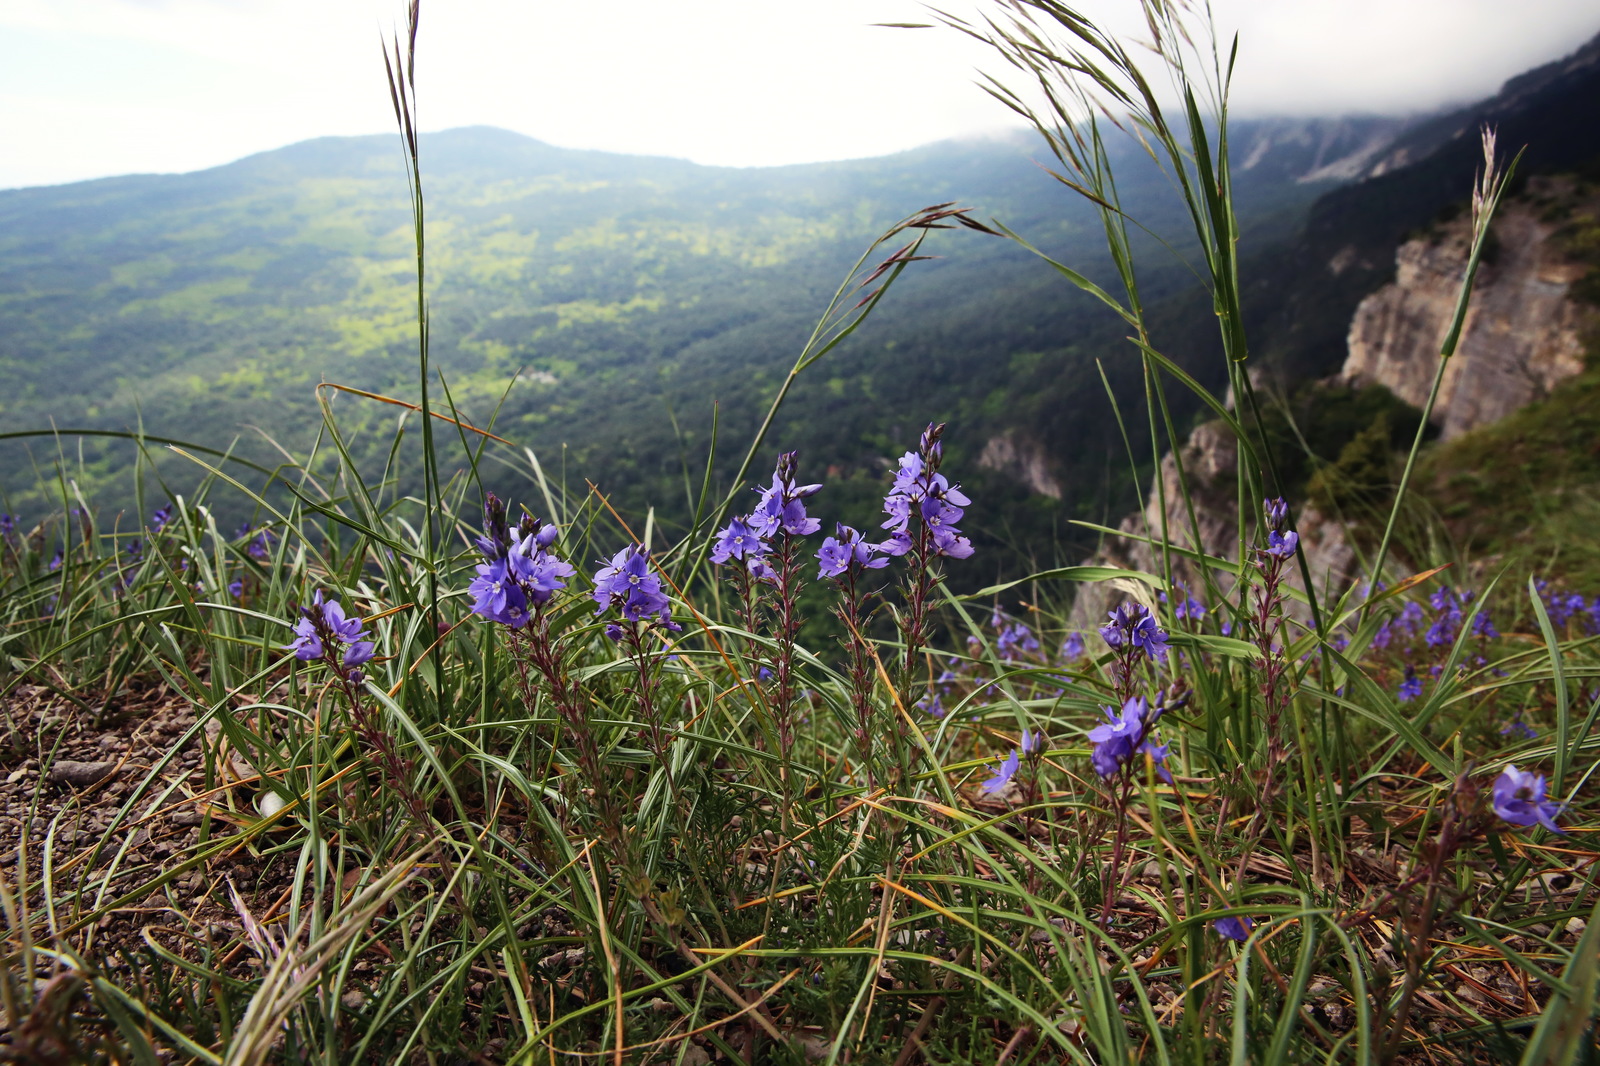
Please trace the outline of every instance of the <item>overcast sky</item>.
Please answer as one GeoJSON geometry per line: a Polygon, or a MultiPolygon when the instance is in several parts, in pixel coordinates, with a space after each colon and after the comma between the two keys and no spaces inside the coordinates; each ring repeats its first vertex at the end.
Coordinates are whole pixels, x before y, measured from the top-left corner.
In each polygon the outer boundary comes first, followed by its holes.
{"type": "MultiPolygon", "coordinates": [[[[976,69],[999,69],[978,46],[944,30],[903,31],[871,26],[926,17],[916,0],[424,0],[418,61],[423,129],[489,123],[559,145],[677,156],[715,165],[765,165],[874,155],[1006,125],[1008,115],[973,86],[976,69]]],[[[55,183],[122,173],[189,171],[315,136],[391,132],[393,124],[377,36],[404,16],[401,0],[0,0],[0,187],[55,183]]],[[[1248,114],[1404,113],[1480,98],[1516,73],[1569,52],[1600,30],[1600,3],[1583,0],[1214,0],[1219,31],[1242,36],[1234,107],[1248,114]]],[[[1126,20],[1134,0],[1084,0],[1081,11],[1126,20]]],[[[981,0],[954,0],[946,8],[970,12],[981,0]]]]}

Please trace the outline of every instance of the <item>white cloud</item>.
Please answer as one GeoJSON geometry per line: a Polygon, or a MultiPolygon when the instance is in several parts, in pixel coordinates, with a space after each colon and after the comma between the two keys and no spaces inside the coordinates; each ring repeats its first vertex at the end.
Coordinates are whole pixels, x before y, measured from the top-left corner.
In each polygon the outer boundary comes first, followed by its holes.
{"type": "MultiPolygon", "coordinates": [[[[616,0],[582,3],[530,0],[424,0],[419,68],[423,128],[497,124],[561,145],[681,156],[712,164],[770,164],[877,154],[1006,123],[1009,115],[973,85],[975,67],[997,67],[980,47],[948,31],[876,29],[871,23],[925,18],[915,0],[616,0]]],[[[389,131],[392,119],[378,51],[379,35],[403,15],[400,0],[6,0],[0,20],[0,186],[54,182],[133,171],[194,169],[313,136],[389,131]]],[[[1591,0],[1213,0],[1220,28],[1242,34],[1235,100],[1239,112],[1414,111],[1486,95],[1508,76],[1571,50],[1600,26],[1591,0]]],[[[1131,25],[1129,0],[1091,0],[1084,9],[1131,25]]]]}

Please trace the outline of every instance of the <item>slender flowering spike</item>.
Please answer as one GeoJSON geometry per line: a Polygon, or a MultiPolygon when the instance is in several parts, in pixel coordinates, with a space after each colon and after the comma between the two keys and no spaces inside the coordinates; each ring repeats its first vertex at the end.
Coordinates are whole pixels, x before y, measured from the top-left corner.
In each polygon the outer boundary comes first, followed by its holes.
{"type": "Polygon", "coordinates": [[[1282,558],[1287,558],[1295,553],[1298,543],[1298,535],[1295,531],[1282,532],[1275,530],[1269,533],[1267,553],[1282,558]]]}
{"type": "Polygon", "coordinates": [[[1514,765],[1508,765],[1494,783],[1492,805],[1496,814],[1510,824],[1525,827],[1537,824],[1559,834],[1566,835],[1554,822],[1554,818],[1564,808],[1560,803],[1546,798],[1546,782],[1543,776],[1520,770],[1514,765]]]}
{"type": "Polygon", "coordinates": [[[510,542],[505,504],[492,493],[487,493],[484,504],[484,535],[477,540],[477,546],[487,561],[504,558],[510,542]]]}
{"type": "Polygon", "coordinates": [[[1266,522],[1271,531],[1282,531],[1288,517],[1288,507],[1286,501],[1281,497],[1264,500],[1264,511],[1266,522]]]}
{"type": "Polygon", "coordinates": [[[1239,943],[1243,943],[1248,940],[1253,923],[1249,917],[1228,917],[1212,921],[1212,927],[1219,935],[1239,943]]]}
{"type": "Polygon", "coordinates": [[[1011,781],[1017,772],[1020,764],[1019,754],[1018,750],[1013,750],[1004,761],[992,768],[993,776],[983,783],[980,790],[983,795],[992,796],[1002,791],[1011,781]]]}

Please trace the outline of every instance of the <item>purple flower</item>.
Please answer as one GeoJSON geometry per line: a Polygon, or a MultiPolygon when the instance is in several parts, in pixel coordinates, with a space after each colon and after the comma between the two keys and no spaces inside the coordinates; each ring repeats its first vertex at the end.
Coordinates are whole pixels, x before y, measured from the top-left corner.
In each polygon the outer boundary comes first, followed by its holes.
{"type": "Polygon", "coordinates": [[[938,693],[930,693],[915,703],[916,708],[935,718],[943,718],[947,712],[938,693]]]}
{"type": "Polygon", "coordinates": [[[880,554],[880,545],[866,542],[858,530],[843,524],[836,524],[836,536],[827,537],[817,555],[819,562],[819,578],[839,577],[849,570],[859,573],[863,570],[884,568],[889,564],[889,557],[880,554]]]}
{"type": "Polygon", "coordinates": [[[0,536],[9,537],[14,531],[14,519],[7,513],[0,513],[0,536]]]}
{"type": "Polygon", "coordinates": [[[341,604],[337,599],[321,603],[322,618],[327,631],[339,642],[351,642],[356,640],[362,635],[363,621],[358,618],[346,618],[341,604]]]}
{"type": "Polygon", "coordinates": [[[521,588],[527,599],[537,606],[548,602],[555,591],[567,587],[562,578],[571,576],[576,572],[570,564],[548,553],[545,549],[554,539],[555,527],[547,525],[540,528],[530,529],[520,535],[513,534],[505,559],[507,572],[521,588]]]}
{"type": "Polygon", "coordinates": [[[1060,649],[1062,657],[1067,660],[1076,660],[1084,654],[1085,647],[1082,635],[1076,631],[1071,631],[1067,636],[1060,649]]]}
{"type": "Polygon", "coordinates": [[[243,591],[243,583],[242,579],[236,579],[227,586],[227,590],[232,597],[236,599],[242,599],[243,591]]]}
{"type": "Polygon", "coordinates": [[[1022,753],[1031,754],[1040,749],[1043,741],[1042,735],[1034,733],[1030,730],[1025,728],[1022,733],[1019,748],[1022,753]]]}
{"type": "Polygon", "coordinates": [[[711,563],[722,564],[731,559],[743,560],[748,556],[759,556],[768,552],[768,546],[746,523],[743,519],[736,517],[719,534],[710,557],[711,563]]]}
{"type": "Polygon", "coordinates": [[[173,515],[173,507],[170,503],[156,510],[152,515],[149,526],[151,533],[161,533],[173,515]]]}
{"type": "Polygon", "coordinates": [[[625,620],[636,623],[648,615],[657,615],[662,623],[670,623],[670,599],[662,592],[661,579],[650,570],[648,552],[637,546],[629,546],[620,550],[594,577],[595,590],[592,596],[599,605],[596,614],[601,614],[614,607],[620,609],[625,620]]]}
{"type": "Polygon", "coordinates": [[[883,508],[889,518],[880,525],[894,534],[881,547],[888,555],[904,555],[918,543],[909,535],[913,512],[931,536],[934,555],[960,559],[969,557],[975,552],[969,539],[961,535],[955,523],[960,520],[971,500],[936,469],[943,449],[938,440],[943,427],[930,424],[923,436],[920,452],[907,452],[901,457],[891,491],[885,498],[883,508]]]}
{"type": "Polygon", "coordinates": [[[346,650],[342,658],[343,665],[348,668],[358,667],[371,660],[375,654],[375,644],[370,641],[358,641],[351,644],[346,650]]]}
{"type": "Polygon", "coordinates": [[[297,659],[308,662],[322,657],[325,649],[323,643],[314,623],[310,617],[301,617],[294,625],[296,639],[283,647],[294,650],[297,659]]]}
{"type": "Polygon", "coordinates": [[[748,574],[752,580],[768,584],[777,584],[777,574],[766,562],[763,556],[749,556],[746,561],[748,574]]]}
{"type": "Polygon", "coordinates": [[[778,460],[770,486],[762,492],[757,506],[745,520],[747,527],[761,538],[769,537],[780,530],[792,536],[805,536],[820,530],[820,521],[807,515],[803,501],[821,490],[821,484],[796,485],[794,476],[797,462],[797,452],[782,453],[778,460]]]}
{"type": "MultiPolygon", "coordinates": [[[[1175,587],[1174,592],[1178,602],[1174,609],[1174,616],[1179,620],[1193,620],[1197,621],[1203,618],[1207,612],[1205,607],[1189,593],[1188,588],[1180,581],[1175,587]]],[[[1159,597],[1162,603],[1169,602],[1167,593],[1163,592],[1159,597]]]]}
{"type": "Polygon", "coordinates": [[[1475,618],[1473,625],[1473,634],[1476,638],[1486,640],[1499,638],[1500,634],[1495,626],[1487,609],[1482,609],[1475,618]]]}
{"type": "Polygon", "coordinates": [[[1155,743],[1154,738],[1146,738],[1137,749],[1138,753],[1149,756],[1153,764],[1155,772],[1158,778],[1169,785],[1174,782],[1171,774],[1164,764],[1170,750],[1170,746],[1155,743]]]}
{"type": "Polygon", "coordinates": [[[1406,668],[1406,674],[1398,688],[1397,695],[1398,701],[1403,703],[1411,701],[1421,696],[1423,691],[1423,684],[1421,680],[1416,674],[1414,669],[1409,664],[1406,668]]]}
{"type": "Polygon", "coordinates": [[[1041,646],[1030,628],[1024,623],[1016,622],[1003,627],[995,644],[1002,655],[1008,657],[1014,652],[1027,653],[1037,651],[1041,646]]]}
{"type": "Polygon", "coordinates": [[[346,616],[339,600],[326,600],[321,590],[314,592],[311,605],[301,607],[301,617],[294,625],[296,639],[283,647],[293,649],[297,658],[309,662],[326,656],[342,644],[353,645],[347,652],[347,658],[352,654],[357,656],[356,662],[347,662],[346,666],[354,666],[371,658],[372,644],[364,641],[363,621],[359,618],[346,616]]]}
{"type": "Polygon", "coordinates": [[[1211,923],[1214,930],[1221,936],[1239,943],[1243,943],[1247,941],[1253,926],[1251,918],[1240,916],[1238,917],[1227,917],[1216,920],[1211,923]]]}
{"type": "Polygon", "coordinates": [[[512,579],[506,559],[499,559],[476,566],[478,576],[470,585],[467,591],[474,597],[471,611],[491,621],[517,628],[526,624],[529,620],[527,597],[520,585],[512,579]]]}
{"type": "Polygon", "coordinates": [[[983,783],[980,787],[980,792],[986,796],[992,796],[1002,791],[1011,781],[1017,772],[1020,763],[1018,750],[1013,750],[1003,762],[991,768],[993,776],[983,783]]]}
{"type": "Polygon", "coordinates": [[[1119,714],[1109,707],[1102,708],[1108,721],[1090,730],[1087,735],[1094,748],[1091,757],[1092,765],[1102,778],[1111,778],[1124,766],[1144,740],[1145,727],[1143,720],[1148,710],[1147,701],[1142,697],[1130,697],[1119,714]]]}
{"type": "Polygon", "coordinates": [[[1288,505],[1282,497],[1264,500],[1264,513],[1267,524],[1272,531],[1282,531],[1288,516],[1288,505]]]}
{"type": "Polygon", "coordinates": [[[1539,824],[1556,833],[1567,835],[1553,822],[1564,806],[1547,798],[1545,777],[1519,770],[1513,765],[1508,765],[1494,783],[1492,805],[1496,814],[1510,824],[1525,827],[1539,824]]]}
{"type": "Polygon", "coordinates": [[[1165,662],[1167,654],[1167,635],[1158,626],[1155,619],[1146,606],[1136,603],[1125,603],[1109,613],[1109,622],[1101,626],[1100,633],[1108,645],[1115,649],[1130,646],[1138,649],[1157,661],[1165,662]]]}
{"type": "Polygon", "coordinates": [[[958,559],[969,558],[975,551],[969,539],[962,535],[952,527],[941,527],[933,530],[933,545],[935,555],[958,559]]]}
{"type": "Polygon", "coordinates": [[[48,569],[53,572],[59,570],[63,563],[63,551],[58,548],[48,565],[48,569]]]}
{"type": "Polygon", "coordinates": [[[899,557],[908,554],[914,546],[913,542],[907,533],[899,530],[879,544],[879,550],[890,556],[899,557]]]}
{"type": "Polygon", "coordinates": [[[1275,530],[1269,533],[1268,541],[1267,554],[1281,558],[1287,558],[1295,553],[1298,542],[1298,535],[1295,531],[1282,532],[1275,530]]]}

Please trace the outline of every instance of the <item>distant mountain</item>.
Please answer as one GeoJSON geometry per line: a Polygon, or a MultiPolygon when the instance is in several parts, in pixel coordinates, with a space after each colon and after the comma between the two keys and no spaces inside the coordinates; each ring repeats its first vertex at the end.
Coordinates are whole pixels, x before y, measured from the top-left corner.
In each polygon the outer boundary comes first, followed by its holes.
{"type": "MultiPolygon", "coordinates": [[[[1005,223],[1090,276],[1109,276],[1097,218],[1038,164],[1031,137],[947,142],[873,160],[744,170],[553,147],[506,131],[475,127],[423,137],[433,357],[458,405],[580,484],[588,476],[628,508],[654,504],[667,527],[683,513],[685,469],[702,465],[717,404],[725,457],[747,439],[836,285],[871,240],[896,220],[930,203],[957,200],[1005,223]]],[[[323,379],[409,398],[415,391],[414,257],[405,179],[395,137],[316,139],[196,174],[120,178],[0,193],[0,430],[130,425],[271,458],[257,431],[297,448],[311,441],[318,419],[312,388],[323,379]]],[[[988,536],[1022,551],[1045,551],[1069,516],[1115,516],[1137,498],[1099,368],[1129,423],[1141,422],[1145,386],[1121,323],[1011,243],[960,230],[934,234],[923,249],[942,258],[914,266],[867,326],[800,379],[770,444],[801,448],[806,471],[828,472],[834,509],[867,505],[882,466],[929,420],[950,420],[950,465],[987,500],[988,536]]],[[[1386,279],[1399,238],[1464,197],[1473,173],[1477,120],[1499,122],[1502,146],[1532,145],[1526,167],[1575,166],[1594,152],[1597,92],[1593,45],[1573,59],[1523,76],[1485,104],[1428,120],[1363,118],[1235,122],[1232,139],[1254,351],[1291,378],[1336,369],[1354,304],[1386,279]]],[[[1212,387],[1223,383],[1210,302],[1180,259],[1157,254],[1141,270],[1157,346],[1212,387]]],[[[1182,257],[1193,250],[1176,193],[1136,144],[1117,146],[1122,202],[1182,257]]],[[[379,468],[395,409],[342,396],[335,406],[358,451],[379,468]]],[[[35,467],[15,446],[0,454],[0,480],[14,508],[26,505],[35,467]]],[[[113,487],[131,452],[90,442],[81,476],[113,487]]],[[[1173,416],[1185,431],[1195,402],[1172,389],[1173,416]]],[[[1150,468],[1149,441],[1133,435],[1134,462],[1150,468]]]]}
{"type": "MultiPolygon", "coordinates": [[[[520,369],[496,424],[549,458],[568,446],[568,469],[602,482],[630,504],[681,498],[680,442],[697,463],[718,401],[725,440],[742,443],[839,280],[871,240],[896,220],[927,204],[955,199],[1009,224],[1063,259],[1093,273],[1104,268],[1097,220],[1033,161],[1029,137],[949,142],[878,159],[765,169],[711,168],[675,160],[560,149],[502,130],[472,127],[423,137],[433,352],[458,404],[486,420],[520,369]]],[[[246,426],[302,446],[314,430],[313,386],[323,379],[409,396],[415,379],[414,260],[402,160],[394,137],[318,139],[190,175],[125,177],[0,194],[0,431],[56,426],[133,426],[220,446],[241,433],[247,453],[269,454],[246,426]]],[[[1102,496],[1112,441],[1093,358],[1110,356],[1112,377],[1138,402],[1117,324],[1008,243],[962,231],[929,240],[940,261],[919,264],[864,331],[802,381],[777,440],[806,447],[808,461],[843,472],[871,468],[929,419],[953,419],[952,447],[975,457],[995,434],[1010,430],[1030,454],[1054,455],[1046,482],[1077,512],[1102,496]]],[[[1300,180],[1395,125],[1377,120],[1239,124],[1241,202],[1258,243],[1286,234],[1323,185],[1300,180]]],[[[1164,178],[1126,145],[1120,182],[1126,204],[1157,231],[1180,232],[1179,204],[1164,178]]],[[[340,400],[341,417],[374,428],[391,423],[394,409],[340,400]]],[[[1146,282],[1158,296],[1192,283],[1177,264],[1151,271],[1146,282]]],[[[32,472],[14,452],[6,464],[8,492],[24,493],[32,472]]],[[[129,453],[92,447],[92,471],[115,472],[129,453]]]]}
{"type": "Polygon", "coordinates": [[[1499,152],[1506,162],[1522,151],[1518,185],[1534,174],[1574,171],[1600,179],[1600,39],[1599,35],[1567,57],[1512,78],[1493,98],[1418,122],[1399,132],[1351,176],[1357,179],[1317,200],[1299,237],[1264,256],[1253,269],[1254,345],[1283,379],[1291,382],[1334,373],[1345,359],[1345,336],[1357,303],[1393,277],[1396,247],[1409,235],[1445,215],[1465,209],[1475,174],[1483,167],[1479,131],[1485,124],[1496,129],[1499,152]]]}

